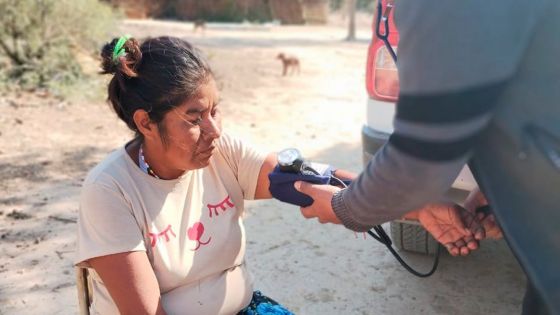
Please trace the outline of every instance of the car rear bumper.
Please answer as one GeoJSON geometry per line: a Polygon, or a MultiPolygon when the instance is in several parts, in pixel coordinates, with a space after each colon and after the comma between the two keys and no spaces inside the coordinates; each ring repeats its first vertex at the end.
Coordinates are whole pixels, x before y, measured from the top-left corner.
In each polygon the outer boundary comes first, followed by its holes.
{"type": "Polygon", "coordinates": [[[368,162],[377,151],[387,142],[390,135],[387,133],[373,129],[367,126],[363,126],[361,134],[362,134],[362,153],[364,166],[368,162]]]}

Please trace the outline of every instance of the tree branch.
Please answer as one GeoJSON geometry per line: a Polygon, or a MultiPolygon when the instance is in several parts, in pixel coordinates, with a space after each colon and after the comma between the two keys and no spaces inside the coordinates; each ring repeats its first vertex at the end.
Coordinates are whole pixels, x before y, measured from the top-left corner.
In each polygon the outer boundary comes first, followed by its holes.
{"type": "Polygon", "coordinates": [[[25,63],[24,62],[19,56],[16,52],[12,51],[8,45],[0,38],[0,46],[5,53],[10,59],[11,61],[17,65],[22,65],[25,63]]]}

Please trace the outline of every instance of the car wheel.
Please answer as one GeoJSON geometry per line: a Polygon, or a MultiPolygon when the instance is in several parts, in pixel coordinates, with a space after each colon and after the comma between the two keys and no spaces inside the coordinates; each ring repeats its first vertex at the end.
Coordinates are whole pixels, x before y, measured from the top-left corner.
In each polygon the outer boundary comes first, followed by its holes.
{"type": "Polygon", "coordinates": [[[428,255],[435,255],[438,244],[436,240],[416,221],[404,220],[396,220],[391,222],[390,221],[391,237],[394,245],[397,249],[417,253],[428,255]]]}

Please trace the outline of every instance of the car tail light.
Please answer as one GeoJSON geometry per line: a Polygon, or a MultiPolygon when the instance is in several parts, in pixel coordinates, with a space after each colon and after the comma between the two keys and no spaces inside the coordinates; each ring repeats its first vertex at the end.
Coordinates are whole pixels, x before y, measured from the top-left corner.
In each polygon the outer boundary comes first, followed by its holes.
{"type": "MultiPolygon", "coordinates": [[[[372,78],[373,80],[373,89],[375,94],[384,99],[392,101],[396,101],[399,91],[399,85],[397,68],[390,54],[385,46],[382,46],[377,49],[374,60],[374,65],[372,78]]],[[[396,51],[396,47],[392,48],[396,51]]]]}
{"type": "MultiPolygon", "coordinates": [[[[391,55],[385,46],[384,42],[376,36],[375,25],[376,27],[376,17],[374,17],[373,36],[369,49],[368,54],[366,74],[366,86],[369,96],[374,99],[393,102],[397,100],[399,92],[399,85],[397,67],[391,55]]],[[[396,53],[399,36],[393,21],[393,11],[389,10],[389,18],[388,22],[390,31],[388,35],[388,42],[396,53]]],[[[381,32],[385,33],[384,25],[381,22],[381,32]]],[[[381,5],[386,6],[388,1],[384,0],[381,5]]]]}

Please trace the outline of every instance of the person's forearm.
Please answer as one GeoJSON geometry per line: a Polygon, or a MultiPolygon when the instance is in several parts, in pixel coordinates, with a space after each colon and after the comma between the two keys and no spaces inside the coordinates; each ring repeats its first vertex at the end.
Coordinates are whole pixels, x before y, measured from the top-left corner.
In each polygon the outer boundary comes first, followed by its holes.
{"type": "Polygon", "coordinates": [[[421,207],[426,203],[438,199],[449,188],[466,161],[466,157],[449,162],[439,163],[424,161],[409,157],[389,146],[384,146],[368,165],[365,171],[346,189],[342,190],[333,197],[332,206],[337,216],[347,228],[357,231],[367,231],[373,226],[401,217],[408,212],[421,207]]]}
{"type": "MultiPolygon", "coordinates": [[[[354,180],[358,175],[352,172],[345,170],[337,169],[334,173],[333,175],[340,179],[345,180],[354,180]]],[[[421,207],[423,208],[413,210],[404,214],[401,218],[403,219],[410,220],[415,220],[417,221],[419,216],[419,212],[426,208],[427,206],[421,207]]]]}
{"type": "Polygon", "coordinates": [[[397,105],[397,113],[394,125],[395,129],[389,140],[375,155],[360,176],[347,188],[336,193],[332,198],[331,205],[339,220],[348,228],[357,231],[365,231],[376,225],[398,218],[408,212],[421,207],[426,203],[438,201],[449,188],[470,156],[472,148],[491,118],[492,105],[493,99],[503,90],[504,82],[497,82],[474,88],[430,95],[401,95],[397,105]],[[464,98],[470,100],[469,104],[465,104],[464,98]],[[453,108],[454,103],[460,105],[453,108]]]}

